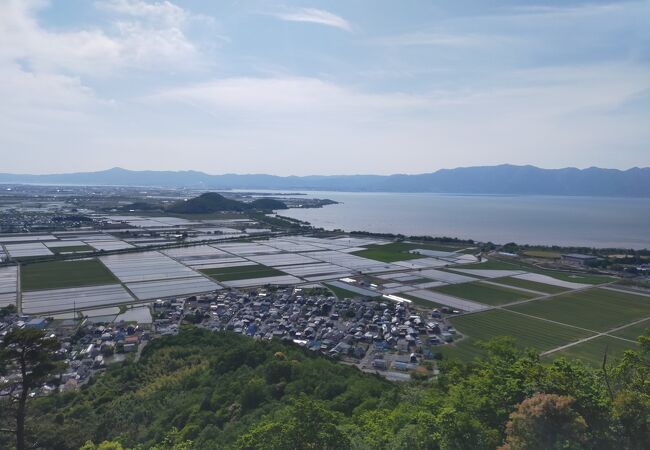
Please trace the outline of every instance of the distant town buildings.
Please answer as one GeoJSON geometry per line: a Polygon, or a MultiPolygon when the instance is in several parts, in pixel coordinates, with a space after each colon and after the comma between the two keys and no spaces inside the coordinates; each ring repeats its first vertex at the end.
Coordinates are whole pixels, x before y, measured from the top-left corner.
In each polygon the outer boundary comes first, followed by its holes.
{"type": "Polygon", "coordinates": [[[566,264],[578,266],[586,266],[590,264],[599,260],[599,258],[595,256],[591,255],[577,254],[574,253],[570,254],[561,254],[561,262],[566,264]]]}

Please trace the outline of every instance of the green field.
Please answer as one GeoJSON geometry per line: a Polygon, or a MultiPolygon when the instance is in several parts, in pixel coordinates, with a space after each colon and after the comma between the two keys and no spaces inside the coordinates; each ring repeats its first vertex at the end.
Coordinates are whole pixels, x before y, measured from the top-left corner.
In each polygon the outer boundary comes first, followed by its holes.
{"type": "Polygon", "coordinates": [[[373,245],[369,246],[364,250],[360,250],[351,254],[358,256],[383,262],[393,262],[422,258],[425,256],[409,253],[409,251],[416,248],[421,248],[423,247],[412,244],[402,243],[389,243],[391,244],[379,245],[373,245]]]}
{"type": "Polygon", "coordinates": [[[337,298],[341,300],[347,298],[352,299],[362,297],[359,293],[354,292],[328,284],[329,283],[323,283],[337,298]]]}
{"type": "Polygon", "coordinates": [[[639,336],[650,333],[650,319],[645,321],[628,327],[615,332],[611,333],[612,335],[632,340],[636,340],[639,336]]]}
{"type": "Polygon", "coordinates": [[[366,250],[357,251],[351,254],[383,262],[391,262],[422,258],[427,256],[409,253],[409,251],[417,249],[423,249],[449,252],[453,252],[462,248],[461,246],[426,243],[400,242],[389,243],[391,244],[377,245],[369,245],[366,250]]]}
{"type": "Polygon", "coordinates": [[[450,267],[453,271],[454,268],[480,269],[501,270],[517,270],[546,275],[564,281],[587,284],[602,284],[617,280],[612,277],[580,272],[567,272],[541,268],[531,264],[515,260],[508,260],[491,257],[488,261],[480,263],[463,264],[461,265],[450,267]]]}
{"type": "Polygon", "coordinates": [[[564,294],[545,300],[538,300],[507,308],[515,311],[597,331],[603,331],[632,322],[641,318],[650,316],[650,298],[598,288],[564,294]]]}
{"type": "Polygon", "coordinates": [[[199,271],[218,281],[229,281],[246,279],[270,277],[286,275],[285,273],[270,267],[262,265],[248,265],[250,266],[227,267],[222,268],[204,269],[199,271]]]}
{"type": "Polygon", "coordinates": [[[89,260],[67,261],[55,261],[21,265],[21,285],[23,290],[27,291],[34,290],[64,288],[119,283],[115,276],[97,259],[87,259],[89,260]]]}
{"type": "Polygon", "coordinates": [[[600,336],[596,338],[576,345],[564,350],[547,355],[543,359],[550,360],[560,357],[564,357],[570,360],[578,359],[583,361],[589,365],[595,367],[601,367],[605,353],[608,355],[608,362],[614,362],[622,356],[625,350],[638,348],[637,344],[608,336],[600,336]]]}
{"type": "Polygon", "coordinates": [[[527,250],[529,251],[525,251],[522,253],[526,256],[538,258],[553,259],[559,259],[562,255],[558,252],[543,250],[527,250]]]}
{"type": "Polygon", "coordinates": [[[455,344],[447,344],[434,346],[430,346],[433,353],[438,353],[442,354],[444,359],[458,359],[464,362],[469,362],[476,358],[485,356],[485,352],[482,349],[475,345],[475,341],[470,338],[466,338],[455,344]]]}
{"type": "Polygon", "coordinates": [[[492,285],[482,282],[472,282],[468,283],[448,285],[429,289],[429,290],[446,294],[490,305],[499,305],[536,297],[536,295],[529,293],[492,285]]]}
{"type": "Polygon", "coordinates": [[[394,244],[403,246],[406,250],[421,249],[425,249],[429,250],[438,251],[453,252],[466,247],[464,244],[456,244],[448,243],[450,244],[435,243],[402,242],[394,244]]]}
{"type": "Polygon", "coordinates": [[[492,280],[497,283],[525,289],[529,289],[535,291],[548,294],[556,294],[568,291],[568,289],[561,287],[517,278],[511,277],[506,277],[502,278],[492,280]]]}
{"type": "Polygon", "coordinates": [[[555,278],[559,280],[577,283],[596,285],[615,281],[615,278],[606,276],[585,273],[573,272],[561,272],[552,270],[536,269],[535,270],[527,269],[530,272],[546,275],[555,278]]]}
{"type": "Polygon", "coordinates": [[[450,269],[459,268],[469,269],[486,270],[529,270],[522,265],[512,262],[504,261],[496,259],[490,258],[489,260],[479,263],[474,263],[462,264],[449,267],[450,269]]]}
{"type": "Polygon", "coordinates": [[[49,249],[55,254],[66,253],[89,252],[93,252],[96,250],[92,247],[87,245],[79,245],[75,246],[55,247],[49,249]]]}
{"type": "Polygon", "coordinates": [[[498,336],[511,336],[516,339],[517,345],[523,348],[534,348],[540,351],[545,351],[577,340],[592,335],[586,331],[516,314],[505,310],[493,310],[484,312],[450,318],[450,321],[454,326],[466,339],[453,346],[436,346],[433,351],[441,351],[447,358],[456,357],[466,360],[482,354],[482,350],[476,346],[476,341],[486,341],[498,336]]]}
{"type": "Polygon", "coordinates": [[[402,284],[409,285],[413,285],[423,283],[430,283],[432,280],[429,278],[416,278],[418,279],[408,280],[410,281],[401,282],[402,284]]]}

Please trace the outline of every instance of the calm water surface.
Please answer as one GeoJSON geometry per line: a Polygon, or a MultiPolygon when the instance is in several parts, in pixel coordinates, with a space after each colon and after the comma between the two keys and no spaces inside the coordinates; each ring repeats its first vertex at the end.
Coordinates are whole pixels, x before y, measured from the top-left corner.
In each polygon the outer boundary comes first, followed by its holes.
{"type": "Polygon", "coordinates": [[[317,209],[290,209],[279,214],[307,221],[316,226],[328,229],[359,230],[416,235],[446,236],[504,243],[513,241],[518,243],[635,248],[650,248],[650,199],[535,196],[483,196],[418,193],[371,193],[309,192],[306,197],[328,198],[342,203],[317,209]]]}

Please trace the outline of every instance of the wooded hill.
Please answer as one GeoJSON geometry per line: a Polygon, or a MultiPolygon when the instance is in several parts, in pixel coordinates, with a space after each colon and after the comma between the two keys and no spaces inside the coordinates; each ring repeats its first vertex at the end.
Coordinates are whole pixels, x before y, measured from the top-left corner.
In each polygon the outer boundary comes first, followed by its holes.
{"type": "Polygon", "coordinates": [[[226,198],[220,194],[210,192],[186,201],[181,201],[167,208],[167,212],[183,214],[203,214],[219,212],[226,212],[237,211],[241,212],[255,210],[267,211],[283,209],[287,209],[286,204],[278,200],[267,198],[257,199],[249,203],[226,198]]]}
{"type": "MultiPolygon", "coordinates": [[[[627,353],[621,362],[603,372],[561,359],[542,365],[536,352],[519,351],[506,337],[486,345],[487,357],[468,365],[443,360],[438,379],[396,384],[281,341],[259,341],[231,333],[215,333],[188,327],[177,336],[157,339],[145,347],[140,361],[113,366],[79,392],[50,395],[34,402],[29,418],[30,439],[44,449],[77,449],[87,441],[116,441],[103,447],[88,443],[83,449],[111,448],[202,449],[455,449],[619,449],[643,449],[650,440],[650,337],[640,338],[640,351],[627,353]]],[[[9,448],[9,440],[4,440],[0,448],[9,448]]]]}

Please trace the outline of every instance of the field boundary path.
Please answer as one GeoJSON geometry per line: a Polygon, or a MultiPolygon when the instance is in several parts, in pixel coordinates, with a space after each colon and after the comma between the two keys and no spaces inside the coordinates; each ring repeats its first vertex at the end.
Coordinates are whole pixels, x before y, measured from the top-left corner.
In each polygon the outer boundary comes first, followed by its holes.
{"type": "Polygon", "coordinates": [[[17,264],[16,273],[17,286],[16,287],[16,306],[18,313],[22,314],[22,300],[21,277],[21,264],[17,264]]]}
{"type": "MultiPolygon", "coordinates": [[[[489,307],[486,309],[475,311],[467,311],[457,315],[458,316],[481,313],[489,310],[498,309],[503,309],[517,305],[537,301],[542,301],[551,298],[592,289],[601,288],[605,288],[614,282],[595,285],[589,285],[584,287],[556,293],[545,294],[540,296],[528,299],[524,299],[500,305],[485,305],[489,307]]],[[[512,286],[502,286],[510,288],[512,286]]],[[[486,282],[485,280],[481,280],[482,282],[486,282]]]]}
{"type": "Polygon", "coordinates": [[[503,288],[511,289],[512,290],[525,292],[539,296],[538,298],[549,294],[542,292],[529,289],[516,286],[512,286],[498,283],[498,282],[490,280],[481,280],[481,282],[503,288]]]}
{"type": "Polygon", "coordinates": [[[604,287],[604,288],[611,291],[628,294],[646,297],[650,298],[650,294],[638,292],[636,291],[622,289],[614,287],[610,286],[612,285],[608,285],[604,287]]]}
{"type": "MultiPolygon", "coordinates": [[[[511,309],[509,307],[530,302],[541,301],[552,298],[570,294],[575,292],[588,291],[594,289],[604,289],[625,294],[638,295],[650,298],[650,294],[632,292],[611,286],[616,282],[606,283],[586,286],[581,288],[568,290],[563,292],[541,295],[537,297],[517,301],[501,305],[494,305],[486,310],[465,312],[459,315],[479,314],[492,310],[501,310],[531,318],[562,326],[576,329],[591,333],[591,335],[540,353],[541,357],[556,353],[583,343],[605,336],[627,342],[636,344],[635,340],[611,334],[618,331],[646,322],[650,323],[650,316],[639,319],[632,322],[603,331],[598,331],[554,320],[525,313],[511,309]]],[[[501,285],[497,282],[482,280],[482,282],[499,286],[510,287],[510,286],[501,285]]]]}
{"type": "Polygon", "coordinates": [[[506,309],[505,311],[516,314],[540,320],[558,325],[564,326],[581,330],[596,334],[600,332],[586,328],[581,327],[574,325],[568,324],[550,319],[545,318],[536,316],[530,314],[524,313],[517,311],[506,309]]]}
{"type": "Polygon", "coordinates": [[[621,337],[610,334],[615,332],[650,320],[650,317],[646,317],[636,321],[617,327],[608,330],[604,332],[600,332],[593,336],[587,337],[571,343],[561,346],[555,348],[547,351],[540,354],[540,356],[545,356],[565,349],[597,338],[602,336],[606,336],[617,339],[633,343],[636,343],[636,341],[621,337]]]}

